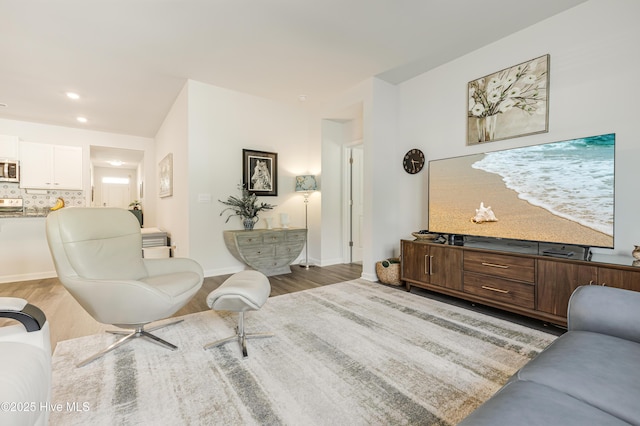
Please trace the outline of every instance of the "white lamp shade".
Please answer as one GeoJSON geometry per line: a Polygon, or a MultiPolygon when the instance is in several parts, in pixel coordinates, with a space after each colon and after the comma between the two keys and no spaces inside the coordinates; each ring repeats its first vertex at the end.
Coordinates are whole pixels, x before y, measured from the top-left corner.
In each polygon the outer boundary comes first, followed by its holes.
{"type": "Polygon", "coordinates": [[[308,192],[315,191],[318,189],[316,177],[313,175],[303,175],[299,176],[296,176],[296,180],[295,189],[296,192],[308,192]]]}

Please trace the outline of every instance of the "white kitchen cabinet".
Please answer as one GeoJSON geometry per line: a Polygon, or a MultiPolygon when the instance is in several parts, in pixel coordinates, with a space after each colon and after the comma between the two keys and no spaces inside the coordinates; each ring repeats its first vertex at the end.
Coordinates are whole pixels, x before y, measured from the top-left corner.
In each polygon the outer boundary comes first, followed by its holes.
{"type": "Polygon", "coordinates": [[[82,190],[82,148],[74,146],[54,145],[26,142],[20,142],[21,188],[44,189],[59,189],[82,190]]]}
{"type": "Polygon", "coordinates": [[[0,159],[14,160],[18,159],[18,136],[0,135],[0,159]]]}

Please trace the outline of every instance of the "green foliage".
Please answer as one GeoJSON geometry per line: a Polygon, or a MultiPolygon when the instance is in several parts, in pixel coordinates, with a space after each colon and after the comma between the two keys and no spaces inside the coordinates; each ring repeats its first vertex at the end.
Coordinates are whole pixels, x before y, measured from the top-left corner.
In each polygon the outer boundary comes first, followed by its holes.
{"type": "Polygon", "coordinates": [[[230,195],[226,201],[217,200],[228,207],[221,211],[220,216],[221,216],[226,212],[230,210],[231,211],[226,218],[225,223],[233,216],[239,216],[252,219],[258,217],[258,212],[272,209],[276,206],[262,202],[258,204],[256,193],[251,193],[241,185],[238,186],[243,195],[239,198],[230,195]]]}

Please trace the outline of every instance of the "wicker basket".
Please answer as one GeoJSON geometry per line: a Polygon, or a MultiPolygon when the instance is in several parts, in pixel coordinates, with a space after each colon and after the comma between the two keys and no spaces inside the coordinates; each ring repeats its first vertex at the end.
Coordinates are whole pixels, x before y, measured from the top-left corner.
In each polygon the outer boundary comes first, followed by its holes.
{"type": "MultiPolygon", "coordinates": [[[[402,281],[400,279],[400,263],[390,263],[387,267],[383,266],[383,262],[381,261],[376,263],[376,273],[378,277],[379,281],[385,284],[396,285],[402,285],[402,281]]],[[[396,259],[389,259],[399,262],[399,259],[395,258],[396,259]]]]}

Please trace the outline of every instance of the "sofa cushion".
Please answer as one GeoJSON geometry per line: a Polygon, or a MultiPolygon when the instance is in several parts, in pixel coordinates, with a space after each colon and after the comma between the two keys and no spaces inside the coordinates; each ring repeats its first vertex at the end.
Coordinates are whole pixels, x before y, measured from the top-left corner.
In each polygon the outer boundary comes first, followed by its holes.
{"type": "Polygon", "coordinates": [[[640,392],[640,344],[619,338],[601,334],[583,331],[572,331],[559,338],[517,373],[517,378],[542,384],[580,400],[614,416],[631,423],[637,423],[640,418],[640,406],[638,399],[640,392]]]}
{"type": "Polygon", "coordinates": [[[458,426],[487,426],[510,425],[545,426],[555,425],[570,426],[598,425],[602,426],[627,425],[629,424],[596,408],[554,389],[533,382],[519,381],[514,381],[507,384],[497,393],[461,422],[458,426]]]}

